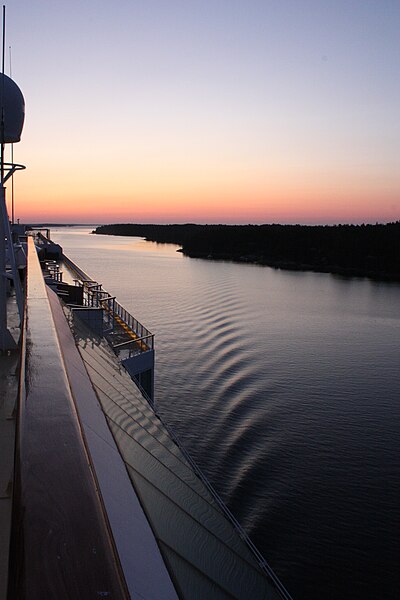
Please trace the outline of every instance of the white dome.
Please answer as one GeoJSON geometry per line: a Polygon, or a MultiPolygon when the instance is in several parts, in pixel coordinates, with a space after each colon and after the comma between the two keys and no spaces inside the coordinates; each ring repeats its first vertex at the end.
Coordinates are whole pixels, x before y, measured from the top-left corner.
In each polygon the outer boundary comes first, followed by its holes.
{"type": "Polygon", "coordinates": [[[21,91],[15,82],[7,76],[0,73],[0,142],[5,143],[12,143],[20,141],[21,134],[23,126],[25,113],[25,102],[21,91]],[[4,134],[2,131],[1,123],[2,117],[4,120],[4,134]]]}

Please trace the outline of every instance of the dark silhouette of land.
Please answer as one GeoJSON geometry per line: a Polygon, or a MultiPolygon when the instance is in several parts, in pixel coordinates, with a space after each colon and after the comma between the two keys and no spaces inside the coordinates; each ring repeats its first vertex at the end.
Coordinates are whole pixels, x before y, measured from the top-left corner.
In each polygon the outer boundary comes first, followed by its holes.
{"type": "Polygon", "coordinates": [[[203,225],[190,224],[178,225],[126,224],[104,225],[97,227],[93,233],[110,235],[143,237],[147,240],[162,243],[173,243],[181,246],[183,253],[190,257],[253,263],[287,269],[310,270],[356,276],[366,276],[377,279],[388,280],[400,280],[400,221],[386,224],[362,225],[309,226],[297,225],[203,225]]]}

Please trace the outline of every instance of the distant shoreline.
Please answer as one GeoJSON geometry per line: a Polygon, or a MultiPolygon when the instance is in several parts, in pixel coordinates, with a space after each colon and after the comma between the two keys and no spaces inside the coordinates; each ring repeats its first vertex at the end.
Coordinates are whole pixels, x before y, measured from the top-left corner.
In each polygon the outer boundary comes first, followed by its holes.
{"type": "Polygon", "coordinates": [[[394,223],[371,225],[306,226],[294,225],[197,225],[193,224],[181,225],[116,224],[99,226],[92,232],[99,235],[138,236],[157,243],[171,243],[181,246],[180,251],[188,257],[242,263],[255,264],[288,270],[321,272],[351,277],[365,277],[382,281],[400,281],[400,221],[394,223]]]}
{"type": "MultiPolygon", "coordinates": [[[[350,267],[346,268],[333,265],[329,265],[325,267],[302,263],[269,260],[262,257],[252,256],[247,257],[245,256],[240,257],[217,255],[193,254],[185,253],[181,248],[176,252],[182,252],[184,255],[194,259],[208,260],[226,262],[232,262],[240,264],[249,264],[261,266],[265,266],[277,269],[292,271],[313,272],[338,275],[346,277],[365,277],[381,281],[400,281],[400,275],[393,275],[389,273],[378,273],[373,271],[359,270],[350,267]]],[[[155,241],[153,240],[145,240],[148,241],[155,241]]]]}
{"type": "Polygon", "coordinates": [[[91,227],[95,226],[98,227],[98,225],[94,223],[53,223],[41,222],[39,223],[29,223],[25,225],[28,227],[37,227],[50,228],[55,227],[59,228],[64,227],[91,227]]]}

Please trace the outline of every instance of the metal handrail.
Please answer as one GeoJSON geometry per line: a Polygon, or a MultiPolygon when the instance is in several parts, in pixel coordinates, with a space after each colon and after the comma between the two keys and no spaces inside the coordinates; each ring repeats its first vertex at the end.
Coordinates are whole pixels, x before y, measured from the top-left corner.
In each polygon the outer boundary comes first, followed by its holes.
{"type": "Polygon", "coordinates": [[[153,337],[153,334],[150,334],[139,338],[135,338],[128,341],[113,345],[113,349],[120,349],[129,346],[129,345],[137,343],[147,339],[150,337],[153,337]]]}
{"type": "MultiPolygon", "coordinates": [[[[66,265],[78,275],[79,279],[74,280],[77,285],[81,285],[86,291],[86,298],[87,306],[98,306],[108,301],[112,300],[113,306],[112,305],[113,314],[122,320],[138,337],[138,339],[145,338],[149,339],[148,350],[153,350],[154,346],[154,334],[151,332],[130,313],[108,292],[103,289],[91,289],[97,286],[101,288],[103,284],[100,284],[94,280],[69,258],[63,254],[63,260],[66,265]],[[107,297],[99,298],[100,294],[108,295],[107,297]]],[[[133,343],[138,340],[132,340],[133,343]]]]}

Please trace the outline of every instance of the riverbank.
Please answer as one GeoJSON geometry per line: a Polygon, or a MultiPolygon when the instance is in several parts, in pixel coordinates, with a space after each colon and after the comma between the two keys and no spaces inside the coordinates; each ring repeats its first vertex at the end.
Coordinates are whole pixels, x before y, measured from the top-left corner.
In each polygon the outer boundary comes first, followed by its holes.
{"type": "Polygon", "coordinates": [[[283,269],[334,273],[347,276],[363,276],[381,280],[400,281],[400,221],[394,223],[369,225],[306,226],[294,225],[201,225],[192,224],[178,225],[122,224],[103,225],[96,228],[93,233],[102,235],[137,236],[159,243],[173,243],[181,246],[181,250],[186,256],[212,260],[221,260],[264,265],[283,269]]]}

